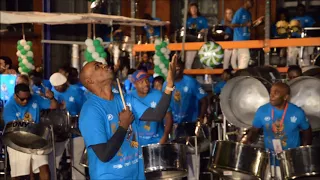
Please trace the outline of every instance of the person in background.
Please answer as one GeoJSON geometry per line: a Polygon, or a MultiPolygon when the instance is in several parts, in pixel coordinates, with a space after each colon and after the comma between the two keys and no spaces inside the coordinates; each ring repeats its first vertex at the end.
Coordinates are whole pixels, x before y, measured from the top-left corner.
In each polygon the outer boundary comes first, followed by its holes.
{"type": "Polygon", "coordinates": [[[12,61],[9,57],[5,56],[0,56],[0,74],[17,74],[17,72],[13,69],[12,68],[12,61]]]}
{"type": "MultiPolygon", "coordinates": [[[[139,142],[141,146],[150,144],[154,144],[158,143],[162,144],[167,142],[170,133],[172,128],[173,123],[172,116],[170,109],[166,114],[163,122],[146,122],[144,121],[140,122],[138,129],[139,142]],[[165,126],[164,124],[165,121],[165,126]]],[[[148,78],[148,74],[144,71],[138,70],[132,76],[132,82],[137,90],[132,91],[132,96],[133,96],[146,105],[152,108],[156,108],[156,107],[160,100],[162,95],[161,91],[150,88],[150,83],[148,78]]]]}
{"type": "Polygon", "coordinates": [[[124,82],[124,84],[125,90],[127,94],[131,93],[131,91],[135,90],[135,88],[132,83],[131,81],[132,77],[132,74],[137,70],[133,69],[129,69],[128,73],[128,77],[127,78],[124,82]]]}
{"type": "MultiPolygon", "coordinates": [[[[223,24],[225,28],[225,35],[224,39],[227,40],[233,40],[233,31],[231,22],[232,22],[233,15],[234,13],[232,9],[228,8],[225,11],[225,17],[221,22],[222,26],[223,24]]],[[[237,57],[237,50],[235,49],[224,49],[224,54],[223,67],[224,69],[228,69],[230,64],[230,59],[231,61],[231,65],[233,69],[236,69],[237,67],[237,61],[236,63],[237,57]]]]}
{"type": "MultiPolygon", "coordinates": [[[[293,20],[298,20],[300,24],[301,28],[312,27],[313,27],[316,22],[315,21],[313,18],[307,15],[306,14],[306,9],[304,5],[302,4],[298,4],[296,10],[297,16],[292,19],[293,20]]],[[[296,65],[297,63],[297,58],[300,53],[300,48],[296,47],[288,47],[288,54],[287,58],[288,62],[288,65],[296,65]]],[[[304,59],[300,60],[300,58],[298,64],[301,66],[309,66],[310,64],[310,55],[313,53],[314,47],[304,47],[302,58],[304,59]]],[[[292,33],[292,37],[300,38],[301,37],[301,33],[292,33]]]]}
{"type": "Polygon", "coordinates": [[[271,27],[271,36],[274,38],[280,37],[282,36],[278,34],[277,29],[277,25],[276,27],[277,22],[281,21],[285,21],[288,22],[288,13],[287,9],[283,8],[279,8],[281,9],[277,10],[276,21],[271,27]]]}
{"type": "Polygon", "coordinates": [[[230,69],[225,69],[222,74],[221,77],[221,81],[220,81],[216,84],[214,85],[213,89],[214,95],[220,95],[221,92],[223,88],[229,79],[231,79],[232,75],[232,73],[230,69]]]}
{"type": "MultiPolygon", "coordinates": [[[[79,91],[79,87],[75,86],[70,86],[66,78],[63,74],[59,73],[55,73],[50,76],[50,82],[52,85],[55,98],[61,106],[61,108],[66,109],[72,117],[79,116],[82,106],[86,100],[84,94],[79,91]]],[[[85,168],[79,165],[82,155],[84,147],[85,149],[83,138],[80,136],[74,136],[72,140],[73,150],[72,155],[73,153],[73,163],[77,170],[72,167],[72,179],[85,179],[85,177],[81,174],[85,174],[85,168]]],[[[67,144],[69,140],[62,142],[58,142],[55,144],[56,150],[56,164],[58,169],[64,151],[67,144]]]]}
{"type": "Polygon", "coordinates": [[[113,28],[110,28],[112,27],[106,25],[102,25],[101,27],[103,32],[104,32],[103,41],[106,42],[111,42],[111,30],[113,30],[112,34],[113,42],[122,42],[123,40],[124,35],[123,30],[122,30],[120,25],[113,25],[113,28]]]}
{"type": "MultiPolygon", "coordinates": [[[[190,33],[191,32],[196,32],[195,36],[196,34],[196,37],[198,33],[205,34],[208,28],[208,23],[206,18],[200,15],[202,14],[199,11],[198,5],[195,3],[191,3],[190,2],[189,7],[187,22],[187,29],[185,33],[186,34],[190,33]]],[[[195,58],[197,54],[197,51],[186,51],[185,62],[185,69],[191,69],[195,58]]]]}
{"type": "Polygon", "coordinates": [[[33,71],[30,74],[30,78],[32,81],[32,85],[31,83],[32,89],[33,92],[42,96],[45,94],[46,89],[50,89],[51,91],[52,87],[49,81],[48,80],[44,80],[43,77],[42,73],[41,72],[33,71]]]}
{"type": "MultiPolygon", "coordinates": [[[[14,94],[7,103],[4,108],[3,117],[2,117],[6,124],[13,121],[17,120],[21,120],[38,123],[40,122],[40,110],[47,109],[57,109],[58,105],[57,101],[56,101],[52,92],[48,90],[46,92],[46,98],[31,94],[29,84],[20,83],[16,85],[14,90],[14,94]]],[[[9,161],[11,169],[11,179],[15,180],[22,176],[29,175],[35,173],[35,174],[39,173],[40,179],[45,180],[49,179],[50,175],[48,164],[48,155],[41,155],[27,154],[13,149],[9,147],[7,147],[9,157],[9,161]]]]}
{"type": "MultiPolygon", "coordinates": [[[[161,37],[161,27],[159,26],[154,27],[149,25],[147,25],[142,28],[144,29],[147,39],[147,40],[151,40],[152,41],[157,37],[161,37]]],[[[145,13],[143,19],[150,20],[162,21],[161,20],[160,18],[154,18],[149,14],[145,13]]]]}
{"type": "MultiPolygon", "coordinates": [[[[259,136],[258,132],[263,129],[264,138],[264,142],[265,148],[271,151],[270,155],[277,153],[279,153],[283,150],[299,147],[300,145],[304,146],[312,144],[312,130],[304,111],[299,107],[289,102],[290,94],[290,86],[284,83],[279,82],[272,85],[270,93],[270,102],[260,107],[257,111],[253,120],[252,125],[253,126],[248,133],[247,138],[242,138],[241,142],[247,144],[251,144],[254,138],[259,136]],[[300,138],[300,131],[302,136],[300,138]],[[300,139],[302,139],[302,144],[300,140],[300,139]]],[[[272,166],[276,166],[276,173],[277,177],[281,180],[280,161],[276,158],[271,158],[271,166],[272,166]]],[[[274,168],[272,167],[272,172],[270,173],[270,168],[266,168],[267,172],[269,172],[269,177],[265,179],[270,179],[270,174],[274,175],[274,168]]]]}
{"type": "MultiPolygon", "coordinates": [[[[250,12],[248,11],[253,7],[254,3],[253,0],[245,0],[244,3],[243,7],[237,10],[232,20],[232,26],[234,30],[233,40],[236,41],[243,41],[250,40],[251,30],[251,28],[256,26],[259,25],[264,17],[262,16],[252,23],[252,17],[250,12]]],[[[238,68],[240,69],[244,69],[248,67],[250,58],[250,53],[248,48],[239,48],[237,54],[238,64],[238,68]]]]}
{"type": "Polygon", "coordinates": [[[298,66],[296,65],[292,65],[288,67],[287,76],[289,81],[298,77],[302,76],[302,69],[298,66]]]}
{"type": "Polygon", "coordinates": [[[156,76],[158,77],[154,77],[153,81],[152,85],[153,83],[153,88],[157,90],[162,91],[164,82],[165,82],[164,78],[161,76],[156,76]]]}
{"type": "MultiPolygon", "coordinates": [[[[183,74],[184,68],[184,64],[180,57],[177,62],[176,71],[176,77],[174,80],[175,88],[172,94],[171,98],[170,107],[172,111],[174,122],[175,135],[172,135],[176,137],[184,136],[184,127],[178,125],[187,122],[195,122],[199,121],[202,125],[208,107],[207,94],[198,82],[193,78],[183,74]],[[200,108],[198,107],[200,103],[200,108]]],[[[191,161],[188,162],[188,179],[192,179],[196,178],[196,165],[200,165],[200,160],[199,156],[194,155],[190,155],[187,159],[191,161]]],[[[168,81],[166,81],[162,87],[166,87],[168,81]]]]}
{"type": "Polygon", "coordinates": [[[142,60],[137,67],[139,67],[136,69],[141,69],[143,68],[149,70],[153,70],[154,67],[152,62],[149,61],[150,58],[148,57],[150,57],[148,53],[143,53],[142,58],[142,60]]]}
{"type": "MultiPolygon", "coordinates": [[[[141,65],[138,69],[137,67],[137,70],[141,70],[147,73],[148,73],[148,69],[146,67],[142,66],[141,65]]],[[[148,78],[150,83],[150,87],[154,86],[153,85],[152,83],[153,81],[153,76],[149,76],[148,78]]]]}

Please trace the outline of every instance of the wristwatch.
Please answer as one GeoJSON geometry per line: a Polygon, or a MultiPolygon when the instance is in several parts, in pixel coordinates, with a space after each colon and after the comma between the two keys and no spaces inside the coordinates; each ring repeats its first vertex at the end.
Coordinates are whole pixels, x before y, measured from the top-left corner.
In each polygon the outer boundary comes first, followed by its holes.
{"type": "Polygon", "coordinates": [[[175,87],[174,85],[172,88],[171,88],[167,86],[166,85],[166,90],[171,91],[171,92],[174,91],[175,87]]]}

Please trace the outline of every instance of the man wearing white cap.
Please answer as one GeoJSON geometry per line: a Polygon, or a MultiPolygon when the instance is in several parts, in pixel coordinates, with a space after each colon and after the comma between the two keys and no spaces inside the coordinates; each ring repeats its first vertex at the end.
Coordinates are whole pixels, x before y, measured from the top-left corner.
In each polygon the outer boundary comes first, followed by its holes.
{"type": "MultiPolygon", "coordinates": [[[[82,106],[86,99],[77,86],[70,86],[67,81],[67,78],[63,74],[59,73],[55,73],[51,75],[49,80],[53,87],[54,96],[61,105],[68,110],[69,114],[74,117],[79,115],[82,106]]],[[[85,173],[84,167],[80,166],[79,164],[84,148],[84,142],[82,137],[73,135],[73,146],[73,163],[74,167],[72,169],[72,179],[85,179],[84,175],[85,173]]],[[[68,141],[56,143],[56,163],[57,167],[58,167],[64,151],[68,141]]]]}

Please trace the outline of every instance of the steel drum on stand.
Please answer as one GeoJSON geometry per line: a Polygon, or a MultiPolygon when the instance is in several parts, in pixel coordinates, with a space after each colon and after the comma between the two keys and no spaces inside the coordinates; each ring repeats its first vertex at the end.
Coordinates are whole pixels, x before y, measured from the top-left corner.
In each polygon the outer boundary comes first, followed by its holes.
{"type": "Polygon", "coordinates": [[[240,76],[231,79],[227,82],[222,91],[220,95],[220,103],[223,114],[224,114],[229,122],[238,127],[243,128],[248,128],[252,126],[252,121],[257,110],[261,106],[269,102],[269,95],[268,90],[264,84],[271,86],[270,83],[262,79],[259,80],[255,78],[251,77],[244,76],[240,76]]]}
{"type": "Polygon", "coordinates": [[[300,107],[304,110],[309,121],[311,125],[313,131],[319,131],[320,129],[320,79],[319,79],[312,77],[306,76],[302,76],[289,81],[289,83],[291,90],[291,97],[290,101],[294,104],[300,107]]]}
{"type": "Polygon", "coordinates": [[[260,179],[264,177],[265,173],[269,160],[269,153],[263,149],[254,147],[240,143],[229,141],[216,141],[214,146],[213,151],[208,169],[214,173],[217,173],[229,179],[243,180],[260,179]]]}
{"type": "Polygon", "coordinates": [[[187,176],[187,166],[186,149],[186,145],[174,143],[170,143],[166,144],[154,144],[143,146],[142,147],[146,179],[148,180],[155,179],[153,180],[166,179],[177,179],[182,178],[187,176]]]}
{"type": "Polygon", "coordinates": [[[18,151],[30,154],[34,154],[38,155],[49,154],[52,150],[52,133],[50,128],[46,126],[32,122],[26,121],[14,121],[6,124],[3,134],[3,140],[4,144],[18,151]]]}
{"type": "Polygon", "coordinates": [[[300,147],[291,149],[281,152],[279,156],[280,156],[280,166],[283,180],[284,179],[292,179],[315,180],[320,179],[320,146],[302,146],[300,147]]]}

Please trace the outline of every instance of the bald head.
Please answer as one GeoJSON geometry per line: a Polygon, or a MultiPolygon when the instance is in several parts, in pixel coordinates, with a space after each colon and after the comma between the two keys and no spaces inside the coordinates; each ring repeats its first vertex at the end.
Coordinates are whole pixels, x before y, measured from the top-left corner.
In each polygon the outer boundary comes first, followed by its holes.
{"type": "Polygon", "coordinates": [[[288,84],[281,82],[277,82],[275,83],[271,86],[275,86],[282,90],[285,95],[290,95],[291,93],[290,86],[288,84]]]}
{"type": "Polygon", "coordinates": [[[79,78],[80,77],[81,84],[82,83],[87,89],[85,80],[89,78],[91,76],[89,76],[91,73],[91,68],[90,68],[93,64],[94,66],[94,62],[89,62],[91,63],[87,63],[81,70],[79,78]]]}

